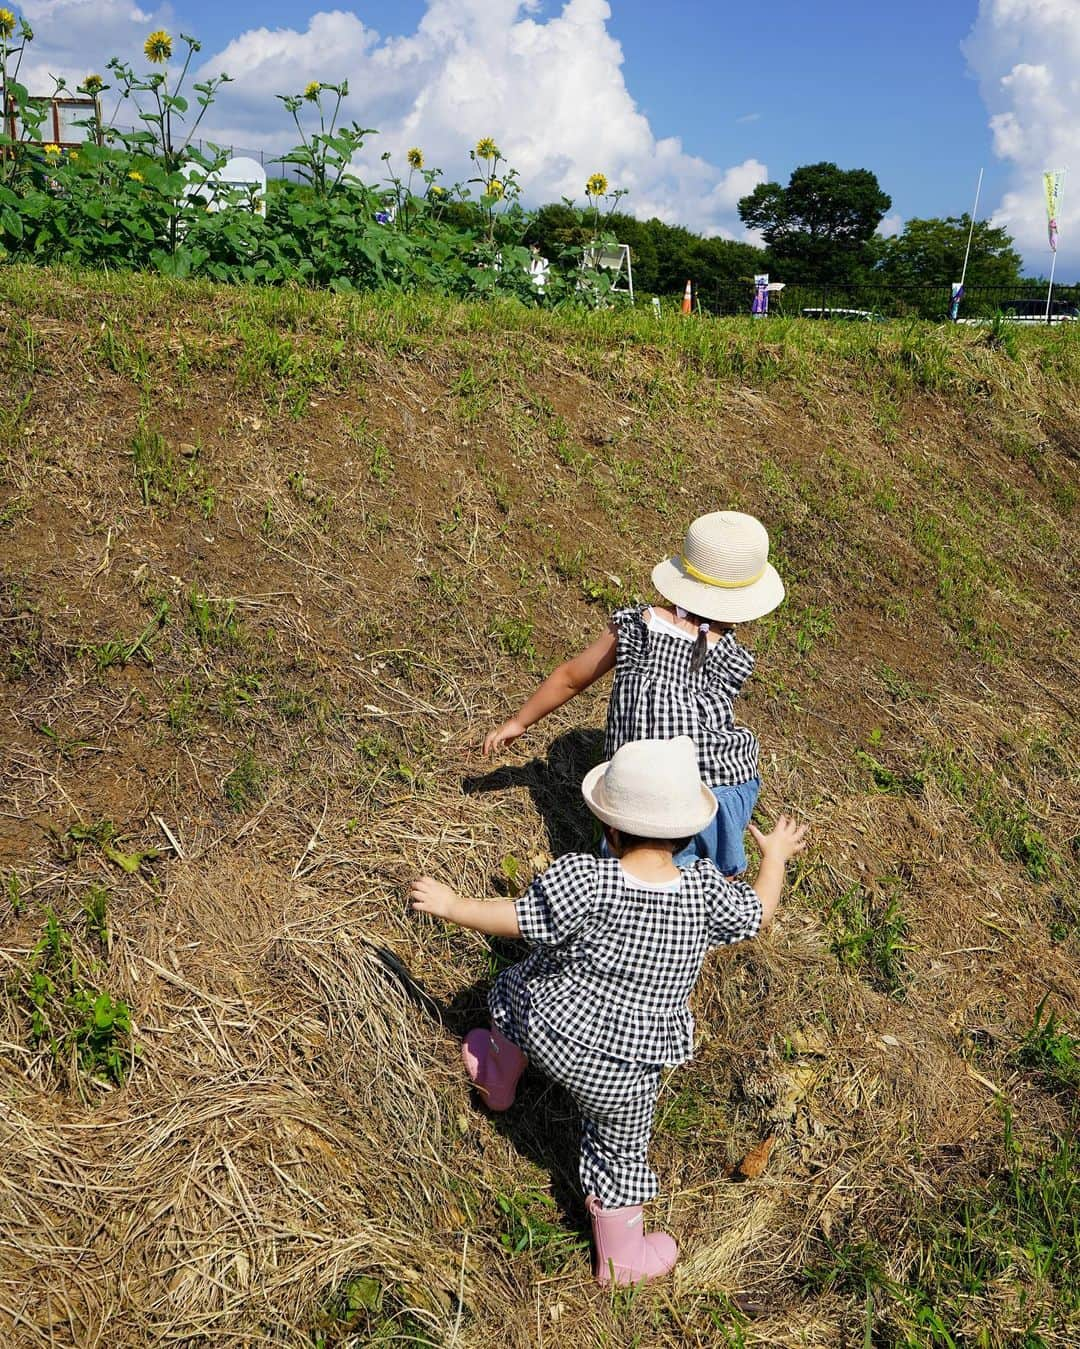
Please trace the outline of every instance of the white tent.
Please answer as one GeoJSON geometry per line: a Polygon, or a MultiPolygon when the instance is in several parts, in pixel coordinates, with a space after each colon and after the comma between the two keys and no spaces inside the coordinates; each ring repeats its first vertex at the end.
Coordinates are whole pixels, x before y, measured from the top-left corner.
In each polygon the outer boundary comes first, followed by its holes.
{"type": "Polygon", "coordinates": [[[236,157],[228,160],[220,169],[208,173],[197,164],[184,165],[183,171],[188,180],[184,195],[205,197],[209,211],[216,212],[230,205],[237,205],[242,209],[250,209],[265,218],[267,181],[265,170],[258,161],[247,157],[236,157]],[[226,198],[227,191],[240,194],[238,200],[230,201],[226,198]]]}

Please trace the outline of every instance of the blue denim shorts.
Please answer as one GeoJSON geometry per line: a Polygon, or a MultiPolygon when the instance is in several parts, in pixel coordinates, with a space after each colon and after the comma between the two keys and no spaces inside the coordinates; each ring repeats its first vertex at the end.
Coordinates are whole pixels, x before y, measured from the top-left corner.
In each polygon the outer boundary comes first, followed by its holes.
{"type": "Polygon", "coordinates": [[[718,803],[717,813],[708,827],[692,839],[684,849],[672,858],[676,865],[685,868],[691,867],[700,858],[710,858],[725,877],[740,874],[748,867],[744,846],[744,835],[760,791],[760,778],[753,779],[733,786],[711,787],[718,803]]]}

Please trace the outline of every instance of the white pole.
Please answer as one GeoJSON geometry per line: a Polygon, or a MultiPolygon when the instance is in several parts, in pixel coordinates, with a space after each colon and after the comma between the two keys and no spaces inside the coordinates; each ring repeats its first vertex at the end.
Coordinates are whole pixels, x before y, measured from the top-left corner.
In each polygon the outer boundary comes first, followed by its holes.
{"type": "MultiPolygon", "coordinates": [[[[1045,317],[1046,324],[1050,323],[1051,300],[1056,266],[1057,251],[1056,246],[1052,251],[1052,262],[1047,297],[1045,317]]],[[[1055,220],[1060,220],[1061,210],[1061,202],[1063,195],[1064,169],[1062,171],[1057,196],[1055,216],[1055,220]]]]}
{"type": "Polygon", "coordinates": [[[960,281],[961,288],[964,285],[972,241],[974,227],[977,216],[979,198],[983,179],[984,169],[980,168],[974,203],[970,220],[969,231],[960,281]]]}
{"type": "Polygon", "coordinates": [[[1053,287],[1056,264],[1056,258],[1057,254],[1055,249],[1052,254],[1052,262],[1048,290],[1046,305],[1045,318],[1046,323],[1049,324],[1050,320],[1051,299],[1053,287]]]}

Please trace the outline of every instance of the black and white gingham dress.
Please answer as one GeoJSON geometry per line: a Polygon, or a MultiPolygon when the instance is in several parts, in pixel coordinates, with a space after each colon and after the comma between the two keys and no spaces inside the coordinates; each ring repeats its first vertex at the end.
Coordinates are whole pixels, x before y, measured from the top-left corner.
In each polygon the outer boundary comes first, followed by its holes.
{"type": "Polygon", "coordinates": [[[689,668],[694,643],[661,628],[650,628],[644,618],[648,605],[616,611],[611,621],[617,632],[617,655],[607,721],[604,756],[608,760],[623,743],[649,738],[666,739],[687,735],[695,742],[702,781],[710,787],[733,786],[758,777],[758,742],[752,731],[735,723],[733,704],[754,665],[754,656],[727,631],[710,647],[702,668],[694,675],[689,668]]]}
{"type": "Polygon", "coordinates": [[[571,1092],[582,1115],[580,1174],[584,1192],[597,1194],[605,1208],[641,1203],[657,1193],[656,1177],[648,1166],[647,1151],[662,1065],[682,1063],[692,1056],[694,1027],[688,1001],[708,949],[755,937],[761,922],[761,903],[749,884],[725,879],[712,863],[701,859],[671,886],[648,886],[628,876],[617,859],[571,854],[559,859],[515,902],[520,930],[533,949],[525,960],[500,973],[488,1000],[494,1024],[528,1055],[533,1065],[571,1092]]]}

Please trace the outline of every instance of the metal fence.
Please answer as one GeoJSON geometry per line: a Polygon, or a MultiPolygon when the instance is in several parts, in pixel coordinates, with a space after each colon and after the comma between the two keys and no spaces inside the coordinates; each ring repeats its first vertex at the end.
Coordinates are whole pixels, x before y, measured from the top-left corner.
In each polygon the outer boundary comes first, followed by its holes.
{"type": "MultiPolygon", "coordinates": [[[[299,183],[303,181],[295,165],[280,162],[274,152],[242,146],[204,138],[193,138],[189,146],[202,154],[212,157],[216,152],[221,151],[229,158],[242,157],[250,158],[260,163],[269,178],[276,178],[299,183]]],[[[114,127],[120,134],[130,134],[136,128],[130,127],[114,127]]]]}
{"type": "MultiPolygon", "coordinates": [[[[871,281],[853,286],[793,283],[769,295],[769,315],[777,317],[825,317],[859,321],[906,317],[944,320],[950,316],[951,283],[925,283],[898,285],[871,281]]],[[[958,318],[992,318],[997,312],[1034,321],[1045,315],[1048,292],[1047,281],[1025,281],[1009,286],[966,285],[958,310],[958,318]]],[[[755,289],[749,281],[732,281],[697,288],[695,305],[702,311],[717,316],[750,314],[755,289]]],[[[1056,318],[1080,316],[1080,283],[1054,285],[1050,312],[1056,318]]]]}

